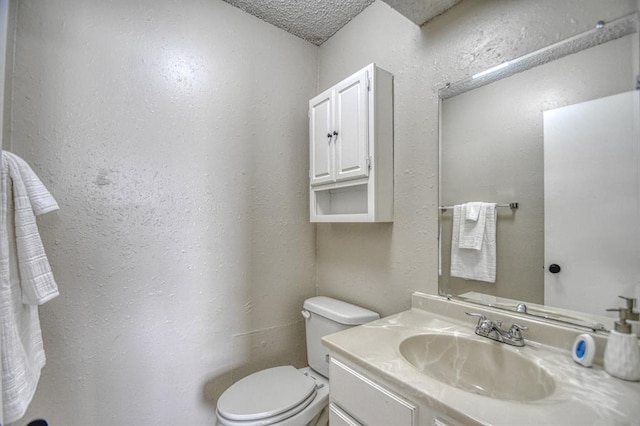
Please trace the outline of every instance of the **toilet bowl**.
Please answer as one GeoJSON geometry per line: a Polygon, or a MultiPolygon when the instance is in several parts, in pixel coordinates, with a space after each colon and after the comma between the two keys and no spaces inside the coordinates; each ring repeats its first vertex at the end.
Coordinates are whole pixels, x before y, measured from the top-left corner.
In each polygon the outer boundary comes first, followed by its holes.
{"type": "Polygon", "coordinates": [[[305,326],[309,367],[298,369],[292,366],[279,366],[259,371],[248,376],[231,385],[219,398],[216,410],[217,424],[223,426],[326,426],[328,422],[329,385],[328,350],[321,345],[321,337],[380,318],[377,313],[351,304],[327,297],[320,296],[308,299],[304,302],[302,314],[305,319],[305,326]]]}
{"type": "Polygon", "coordinates": [[[260,371],[244,378],[236,383],[223,394],[218,401],[217,409],[218,425],[225,426],[264,426],[268,425],[287,426],[307,426],[317,425],[323,413],[328,403],[329,395],[329,385],[328,380],[307,367],[298,370],[291,366],[281,366],[260,371]]]}

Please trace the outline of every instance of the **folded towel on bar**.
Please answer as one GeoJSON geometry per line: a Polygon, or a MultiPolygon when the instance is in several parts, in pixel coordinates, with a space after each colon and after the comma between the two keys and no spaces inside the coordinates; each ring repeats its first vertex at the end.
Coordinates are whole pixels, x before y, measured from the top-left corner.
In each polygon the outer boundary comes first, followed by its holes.
{"type": "MultiPolygon", "coordinates": [[[[453,215],[453,224],[451,250],[451,276],[467,279],[489,282],[495,282],[496,272],[496,203],[486,203],[486,211],[484,217],[484,230],[481,241],[481,246],[479,250],[460,247],[460,229],[465,219],[465,213],[463,205],[455,205],[453,215]]],[[[480,216],[478,222],[483,219],[480,216]]]]}
{"type": "Polygon", "coordinates": [[[37,306],[57,296],[58,290],[38,232],[35,216],[58,209],[56,202],[26,162],[13,154],[3,151],[0,157],[0,190],[1,194],[0,213],[0,323],[1,393],[2,401],[0,415],[0,424],[12,423],[23,417],[35,393],[41,371],[46,361],[43,345],[37,306]]]}
{"type": "Polygon", "coordinates": [[[476,215],[476,221],[471,220],[467,220],[469,209],[476,209],[476,206],[471,206],[471,208],[468,203],[462,205],[460,226],[459,233],[459,240],[458,247],[462,249],[466,249],[481,250],[485,233],[487,209],[488,203],[472,203],[475,204],[479,204],[478,214],[476,215]]]}
{"type": "Polygon", "coordinates": [[[477,222],[481,211],[481,209],[484,203],[482,202],[469,202],[464,205],[466,210],[465,219],[468,221],[477,222]]]}

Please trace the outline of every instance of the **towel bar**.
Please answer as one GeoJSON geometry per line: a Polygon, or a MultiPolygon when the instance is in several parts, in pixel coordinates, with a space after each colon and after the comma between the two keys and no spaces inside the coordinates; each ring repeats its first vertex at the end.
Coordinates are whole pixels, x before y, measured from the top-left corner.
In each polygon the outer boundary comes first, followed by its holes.
{"type": "MultiPolygon", "coordinates": [[[[519,202],[509,202],[511,203],[501,204],[496,204],[496,207],[508,207],[515,210],[519,208],[519,202]]],[[[440,211],[445,212],[448,210],[453,208],[455,206],[440,206],[440,211]]]]}

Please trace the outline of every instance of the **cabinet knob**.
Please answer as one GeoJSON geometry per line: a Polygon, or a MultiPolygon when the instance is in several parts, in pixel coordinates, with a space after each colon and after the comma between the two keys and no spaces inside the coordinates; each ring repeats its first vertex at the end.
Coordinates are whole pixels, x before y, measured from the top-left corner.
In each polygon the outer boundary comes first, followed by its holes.
{"type": "Polygon", "coordinates": [[[332,134],[331,133],[327,133],[327,137],[330,138],[332,137],[332,134]]]}
{"type": "Polygon", "coordinates": [[[337,136],[338,134],[338,132],[337,131],[333,131],[333,136],[337,136]]]}

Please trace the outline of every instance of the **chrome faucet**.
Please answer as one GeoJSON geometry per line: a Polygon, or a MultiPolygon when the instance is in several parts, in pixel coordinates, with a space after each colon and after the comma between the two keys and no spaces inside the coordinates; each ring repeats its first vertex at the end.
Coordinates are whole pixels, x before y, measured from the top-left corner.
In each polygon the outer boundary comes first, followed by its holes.
{"type": "Polygon", "coordinates": [[[525,341],[520,331],[528,330],[528,328],[517,324],[512,324],[508,330],[502,329],[503,321],[499,320],[494,323],[483,314],[466,312],[467,315],[478,317],[478,322],[475,329],[475,333],[480,336],[511,345],[521,347],[525,345],[525,341]]]}

